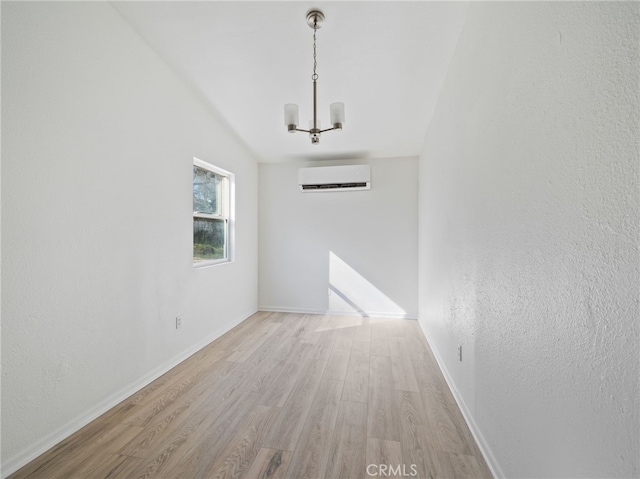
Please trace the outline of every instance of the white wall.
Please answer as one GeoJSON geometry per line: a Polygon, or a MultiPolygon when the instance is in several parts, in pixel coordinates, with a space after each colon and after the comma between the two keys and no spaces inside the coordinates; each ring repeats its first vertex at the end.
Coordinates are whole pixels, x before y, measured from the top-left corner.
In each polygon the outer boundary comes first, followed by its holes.
{"type": "Polygon", "coordinates": [[[480,432],[497,471],[508,477],[639,477],[639,408],[639,210],[639,3],[543,2],[471,3],[466,23],[420,157],[420,320],[473,424],[480,432]],[[463,362],[456,359],[456,345],[463,344],[463,362]]]}
{"type": "Polygon", "coordinates": [[[360,161],[336,161],[259,164],[259,232],[260,236],[259,305],[261,309],[362,314],[417,318],[417,157],[360,161]],[[364,191],[302,193],[298,186],[298,171],[300,167],[357,163],[371,164],[372,190],[364,191]]]}
{"type": "Polygon", "coordinates": [[[207,110],[107,3],[58,2],[40,3],[2,2],[2,461],[5,475],[185,356],[257,310],[257,164],[213,111],[207,110]],[[235,173],[237,197],[236,262],[194,271],[191,260],[191,187],[193,155],[235,173]],[[175,331],[175,316],[182,315],[182,329],[175,331]]]}

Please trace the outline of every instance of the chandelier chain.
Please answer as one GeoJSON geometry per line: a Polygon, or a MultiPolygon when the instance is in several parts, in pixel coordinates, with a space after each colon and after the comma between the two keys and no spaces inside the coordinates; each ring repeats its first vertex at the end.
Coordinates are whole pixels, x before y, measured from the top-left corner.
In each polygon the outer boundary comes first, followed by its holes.
{"type": "Polygon", "coordinates": [[[314,23],[313,40],[313,71],[312,80],[315,82],[318,78],[318,76],[316,72],[317,64],[316,40],[316,36],[317,28],[316,30],[315,25],[314,23]]]}

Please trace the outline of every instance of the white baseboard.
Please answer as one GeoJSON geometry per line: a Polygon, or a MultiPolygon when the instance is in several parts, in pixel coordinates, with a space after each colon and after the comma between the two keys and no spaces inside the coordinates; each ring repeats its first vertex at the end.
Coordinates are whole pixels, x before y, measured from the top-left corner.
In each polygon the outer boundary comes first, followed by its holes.
{"type": "Polygon", "coordinates": [[[466,404],[455,385],[438,350],[433,343],[429,340],[429,336],[423,324],[418,319],[418,322],[424,335],[428,342],[440,369],[451,391],[458,406],[461,411],[466,422],[494,478],[498,479],[505,477],[497,461],[468,408],[466,404]]]}
{"type": "MultiPolygon", "coordinates": [[[[277,307],[261,307],[257,308],[261,311],[294,313],[303,314],[335,315],[342,316],[356,316],[363,317],[363,314],[353,311],[325,310],[318,310],[297,308],[277,307]]],[[[386,318],[403,319],[417,319],[417,318],[407,314],[392,313],[376,312],[364,311],[364,317],[386,318]]]]}
{"type": "Polygon", "coordinates": [[[357,312],[351,311],[329,310],[324,313],[330,315],[355,316],[377,318],[407,319],[415,320],[416,318],[410,315],[401,313],[394,313],[374,312],[368,311],[364,312],[364,315],[357,312]]]}
{"type": "Polygon", "coordinates": [[[274,312],[299,313],[297,314],[318,314],[322,315],[327,313],[323,310],[305,309],[297,308],[275,307],[269,307],[259,306],[258,309],[259,311],[274,312]]]}
{"type": "Polygon", "coordinates": [[[1,465],[0,471],[0,477],[5,478],[42,454],[55,445],[80,429],[153,381],[224,334],[258,311],[254,310],[247,314],[243,315],[227,323],[216,331],[173,358],[160,365],[138,380],[111,395],[85,413],[64,425],[1,465]]]}

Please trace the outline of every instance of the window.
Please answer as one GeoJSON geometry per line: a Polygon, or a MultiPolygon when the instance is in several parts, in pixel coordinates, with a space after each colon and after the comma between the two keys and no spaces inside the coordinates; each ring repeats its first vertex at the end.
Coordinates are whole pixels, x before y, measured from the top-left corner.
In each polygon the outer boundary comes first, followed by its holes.
{"type": "Polygon", "coordinates": [[[194,266],[205,266],[230,261],[231,239],[232,235],[230,224],[232,209],[232,194],[234,175],[226,171],[194,158],[193,169],[193,260],[194,266]]]}

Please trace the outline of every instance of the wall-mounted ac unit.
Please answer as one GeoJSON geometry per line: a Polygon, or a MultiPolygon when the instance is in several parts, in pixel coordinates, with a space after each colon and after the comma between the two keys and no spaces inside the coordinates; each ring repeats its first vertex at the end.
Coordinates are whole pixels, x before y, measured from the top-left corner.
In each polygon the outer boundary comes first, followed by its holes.
{"type": "Polygon", "coordinates": [[[312,167],[299,169],[299,183],[301,191],[307,192],[348,191],[367,190],[371,189],[371,177],[369,165],[344,165],[340,166],[312,167]]]}

